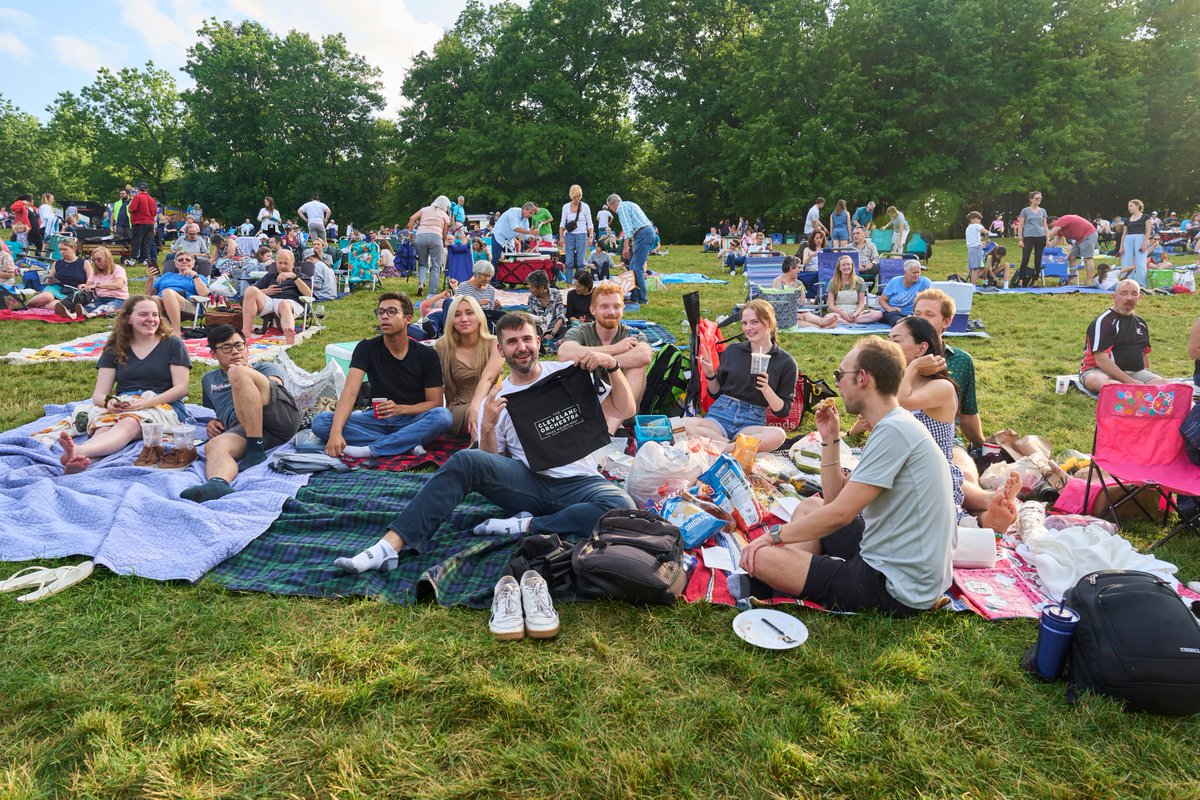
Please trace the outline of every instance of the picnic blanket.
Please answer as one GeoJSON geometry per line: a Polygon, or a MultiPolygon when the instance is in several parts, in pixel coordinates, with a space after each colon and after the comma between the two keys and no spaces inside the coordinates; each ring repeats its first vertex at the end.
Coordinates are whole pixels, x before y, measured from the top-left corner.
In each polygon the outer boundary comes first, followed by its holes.
{"type": "Polygon", "coordinates": [[[977,289],[977,295],[993,295],[1000,296],[1022,294],[1044,295],[1049,294],[1071,294],[1075,293],[1092,294],[1114,294],[1114,290],[1088,286],[1065,285],[1064,286],[1028,287],[1013,287],[1006,289],[977,289]]]}
{"type": "MultiPolygon", "coordinates": [[[[886,338],[891,329],[888,325],[881,323],[874,323],[870,324],[839,325],[831,328],[801,327],[780,328],[781,332],[797,334],[811,334],[844,335],[858,336],[875,334],[886,338]]],[[[973,331],[953,332],[947,331],[942,334],[943,337],[959,337],[992,338],[986,331],[973,331]]]]}
{"type": "Polygon", "coordinates": [[[651,347],[656,349],[668,344],[676,343],[676,337],[668,330],[660,324],[645,320],[631,319],[623,319],[625,324],[636,331],[645,335],[651,347]]]}
{"type": "Polygon", "coordinates": [[[728,284],[726,280],[715,279],[700,273],[664,273],[660,275],[662,284],[706,284],[723,285],[728,284]]]}
{"type": "Polygon", "coordinates": [[[390,457],[362,458],[343,457],[343,461],[353,467],[390,471],[408,471],[427,466],[441,467],[456,452],[470,446],[470,438],[453,436],[443,434],[424,446],[425,454],[420,456],[405,454],[390,457]]]}
{"type": "MultiPolygon", "coordinates": [[[[40,348],[27,348],[9,353],[0,360],[18,364],[37,363],[49,361],[97,361],[109,337],[109,330],[85,335],[69,341],[40,348]]],[[[248,343],[248,357],[251,362],[273,359],[281,352],[290,347],[281,333],[270,332],[266,335],[252,336],[248,343]]],[[[217,365],[205,338],[185,340],[191,361],[217,365]]],[[[296,344],[302,342],[316,335],[323,330],[323,326],[313,325],[296,334],[296,344]]]]}
{"type": "Polygon", "coordinates": [[[82,322],[82,318],[78,319],[63,317],[50,308],[29,308],[21,310],[13,310],[6,308],[0,308],[0,321],[25,321],[32,320],[50,323],[67,323],[82,322]]]}
{"type": "MultiPolygon", "coordinates": [[[[0,559],[7,562],[84,555],[116,572],[158,580],[197,580],[266,530],[290,497],[307,481],[309,476],[276,474],[262,464],[239,475],[234,482],[235,493],[203,505],[178,498],[180,490],[204,481],[204,458],[181,470],[160,470],[132,466],[141,449],[140,440],[96,462],[83,473],[64,476],[57,452],[29,436],[90,403],[46,405],[43,418],[0,435],[0,494],[6,512],[0,517],[0,559]]],[[[199,406],[187,405],[189,421],[198,425],[213,412],[199,406]]]]}
{"type": "Polygon", "coordinates": [[[378,540],[398,511],[411,501],[432,473],[357,471],[318,474],[292,499],[266,533],[210,572],[210,578],[227,589],[325,597],[363,596],[378,597],[397,604],[410,604],[430,597],[443,606],[463,605],[475,608],[490,607],[493,587],[516,553],[517,539],[474,536],[473,525],[502,513],[477,494],[470,494],[433,536],[429,552],[401,557],[398,568],[385,574],[348,575],[333,567],[334,558],[354,554],[378,540]]]}

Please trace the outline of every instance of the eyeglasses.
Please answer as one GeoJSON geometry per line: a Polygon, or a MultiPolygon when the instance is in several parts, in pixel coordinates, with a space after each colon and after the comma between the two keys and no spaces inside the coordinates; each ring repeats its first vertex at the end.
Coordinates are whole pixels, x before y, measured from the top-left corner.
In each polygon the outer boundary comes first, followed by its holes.
{"type": "Polygon", "coordinates": [[[217,345],[215,349],[220,352],[227,355],[231,355],[235,353],[244,351],[247,345],[243,342],[236,342],[217,345]]]}
{"type": "Polygon", "coordinates": [[[382,319],[386,317],[394,317],[399,315],[402,313],[401,309],[393,307],[383,307],[375,309],[374,313],[377,318],[382,319]]]}
{"type": "Polygon", "coordinates": [[[836,383],[840,383],[843,377],[860,372],[865,371],[861,369],[843,371],[839,369],[834,369],[833,374],[836,383]]]}

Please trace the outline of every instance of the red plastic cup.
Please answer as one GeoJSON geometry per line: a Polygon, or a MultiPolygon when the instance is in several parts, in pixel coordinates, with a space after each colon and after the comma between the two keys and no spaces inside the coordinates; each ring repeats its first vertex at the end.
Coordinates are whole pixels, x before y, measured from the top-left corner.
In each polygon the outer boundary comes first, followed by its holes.
{"type": "Polygon", "coordinates": [[[387,400],[387,398],[380,397],[378,398],[372,398],[371,402],[373,411],[377,419],[381,418],[378,411],[378,406],[387,400]]]}

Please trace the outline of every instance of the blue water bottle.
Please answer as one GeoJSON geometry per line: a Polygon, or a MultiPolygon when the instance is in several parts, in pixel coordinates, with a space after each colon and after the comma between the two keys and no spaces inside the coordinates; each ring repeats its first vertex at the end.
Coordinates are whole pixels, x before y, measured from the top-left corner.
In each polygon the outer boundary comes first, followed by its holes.
{"type": "Polygon", "coordinates": [[[1046,606],[1041,614],[1036,650],[1035,661],[1037,672],[1044,680],[1053,681],[1061,677],[1070,643],[1080,618],[1078,613],[1061,603],[1057,605],[1046,606]]]}

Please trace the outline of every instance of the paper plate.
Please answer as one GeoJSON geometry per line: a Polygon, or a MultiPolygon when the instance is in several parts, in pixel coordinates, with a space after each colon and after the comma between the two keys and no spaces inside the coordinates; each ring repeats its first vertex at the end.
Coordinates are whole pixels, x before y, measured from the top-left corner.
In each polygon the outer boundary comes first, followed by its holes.
{"type": "Polygon", "coordinates": [[[738,637],[749,643],[762,648],[777,650],[792,649],[804,643],[808,637],[808,629],[799,619],[783,612],[771,609],[755,609],[739,613],[733,620],[733,630],[738,637]],[[795,641],[790,642],[784,641],[782,635],[771,627],[768,622],[780,629],[795,641]]]}

